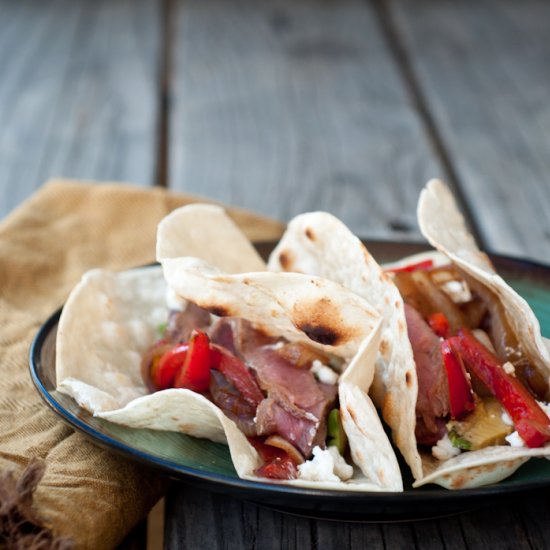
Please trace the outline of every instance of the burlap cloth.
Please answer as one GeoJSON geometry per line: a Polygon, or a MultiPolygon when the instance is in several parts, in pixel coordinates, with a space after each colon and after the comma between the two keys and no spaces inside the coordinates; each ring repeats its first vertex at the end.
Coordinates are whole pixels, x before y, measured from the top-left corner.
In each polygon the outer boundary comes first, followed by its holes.
{"type": "MultiPolygon", "coordinates": [[[[18,476],[35,456],[46,460],[46,472],[34,495],[34,508],[56,535],[71,537],[78,548],[113,548],[143,518],[162,493],[167,481],[154,472],[100,448],[65,424],[44,404],[31,382],[28,365],[29,345],[38,328],[51,313],[63,303],[71,289],[88,268],[101,267],[117,270],[145,264],[154,260],[156,225],[171,209],[198,199],[184,195],[172,194],[160,189],[145,189],[113,184],[87,184],[74,181],[60,180],[49,182],[0,224],[0,473],[12,468],[18,476]]],[[[232,210],[231,214],[252,240],[276,239],[281,233],[281,224],[241,211],[232,210]]]]}

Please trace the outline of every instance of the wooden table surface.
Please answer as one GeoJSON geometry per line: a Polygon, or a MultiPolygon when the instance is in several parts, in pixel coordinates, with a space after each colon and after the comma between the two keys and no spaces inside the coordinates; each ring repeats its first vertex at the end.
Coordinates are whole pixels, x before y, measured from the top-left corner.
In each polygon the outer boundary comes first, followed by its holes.
{"type": "MultiPolygon", "coordinates": [[[[102,0],[0,1],[0,213],[3,217],[49,177],[60,176],[159,185],[206,196],[285,220],[300,212],[315,209],[331,210],[362,237],[418,240],[415,211],[419,191],[429,177],[440,176],[453,187],[483,248],[548,262],[550,247],[550,3],[540,0],[338,0],[102,0]]],[[[166,500],[165,548],[550,548],[550,497],[544,492],[519,498],[514,502],[445,519],[399,524],[349,524],[294,517],[175,483],[166,500]]]]}

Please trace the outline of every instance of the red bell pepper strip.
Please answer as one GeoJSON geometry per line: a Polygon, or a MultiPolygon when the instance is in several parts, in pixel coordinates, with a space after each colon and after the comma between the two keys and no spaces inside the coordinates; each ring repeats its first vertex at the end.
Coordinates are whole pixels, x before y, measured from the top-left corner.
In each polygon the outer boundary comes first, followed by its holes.
{"type": "Polygon", "coordinates": [[[248,440],[258,453],[263,461],[267,463],[272,461],[277,458],[284,458],[287,454],[286,452],[278,447],[271,446],[265,443],[265,437],[247,437],[248,440]]]}
{"type": "Polygon", "coordinates": [[[425,270],[429,269],[433,267],[433,261],[429,259],[399,267],[388,268],[384,270],[387,273],[410,272],[412,272],[420,269],[425,270]]]}
{"type": "Polygon", "coordinates": [[[257,383],[243,362],[230,352],[219,346],[212,344],[210,348],[210,367],[219,370],[235,387],[250,404],[257,407],[264,398],[264,397],[257,383]]]}
{"type": "Polygon", "coordinates": [[[428,316],[428,323],[436,335],[444,338],[448,338],[449,334],[450,325],[448,319],[444,314],[440,312],[436,312],[428,316]]]}
{"type": "Polygon", "coordinates": [[[297,478],[297,466],[287,454],[284,458],[275,458],[273,461],[266,463],[254,471],[258,476],[272,479],[287,480],[297,478]]]}
{"type": "Polygon", "coordinates": [[[537,448],[550,440],[550,419],[541,408],[534,398],[516,377],[505,372],[496,356],[486,348],[466,329],[461,329],[458,335],[449,339],[452,346],[456,349],[463,359],[467,369],[477,376],[481,381],[497,399],[510,416],[518,433],[529,448],[537,448]]]}
{"type": "Polygon", "coordinates": [[[159,357],[154,358],[151,367],[151,379],[156,389],[161,390],[173,387],[174,381],[177,373],[181,368],[184,362],[189,346],[186,344],[180,344],[167,351],[159,357]]]}
{"type": "Polygon", "coordinates": [[[142,378],[148,389],[152,392],[159,390],[157,370],[159,365],[159,362],[162,356],[174,346],[165,340],[161,339],[151,346],[144,355],[141,362],[141,372],[142,378]]]}
{"type": "MultiPolygon", "coordinates": [[[[206,333],[199,331],[193,331],[189,340],[188,349],[185,355],[183,365],[177,373],[174,382],[174,387],[179,388],[185,388],[199,392],[204,392],[208,390],[210,381],[210,346],[209,339],[206,333]]],[[[178,353],[174,352],[174,362],[178,353]]],[[[172,351],[179,349],[179,346],[173,349],[172,351]]]]}
{"type": "Polygon", "coordinates": [[[456,354],[451,343],[447,340],[441,341],[441,349],[444,365],[447,375],[449,394],[450,410],[452,419],[459,419],[469,412],[473,411],[475,407],[474,397],[470,381],[468,378],[463,362],[460,356],[456,354]]]}
{"type": "Polygon", "coordinates": [[[257,451],[264,464],[254,471],[258,476],[273,479],[285,480],[286,479],[295,479],[297,476],[297,465],[285,451],[277,447],[265,444],[262,438],[256,437],[247,438],[257,451]]]}

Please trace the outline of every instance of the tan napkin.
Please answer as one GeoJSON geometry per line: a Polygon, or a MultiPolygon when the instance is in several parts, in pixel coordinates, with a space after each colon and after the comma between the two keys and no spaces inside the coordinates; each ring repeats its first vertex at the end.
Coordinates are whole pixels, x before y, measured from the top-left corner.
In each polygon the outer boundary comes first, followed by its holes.
{"type": "MultiPolygon", "coordinates": [[[[160,219],[175,207],[199,200],[189,196],[172,194],[160,189],[147,189],[111,184],[91,184],[60,180],[49,182],[0,224],[0,474],[12,469],[17,478],[35,456],[46,460],[46,472],[34,495],[35,510],[55,535],[71,537],[78,548],[108,548],[116,546],[143,517],[162,493],[166,481],[153,472],[98,447],[62,422],[41,400],[31,381],[28,369],[28,354],[31,341],[39,326],[65,299],[84,271],[95,266],[120,270],[154,261],[156,226],[160,219]]],[[[231,214],[252,240],[278,239],[283,229],[279,223],[241,211],[231,210],[231,214]]]]}

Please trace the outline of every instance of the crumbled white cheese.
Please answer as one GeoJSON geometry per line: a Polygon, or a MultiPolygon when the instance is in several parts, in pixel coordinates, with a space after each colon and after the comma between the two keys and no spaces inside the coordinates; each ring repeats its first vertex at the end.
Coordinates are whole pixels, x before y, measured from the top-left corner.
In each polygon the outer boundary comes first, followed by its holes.
{"type": "Polygon", "coordinates": [[[338,374],[328,366],[323,364],[320,360],[316,359],[312,362],[311,371],[320,382],[335,385],[338,381],[338,374]]]}
{"type": "Polygon", "coordinates": [[[183,311],[186,306],[186,302],[184,299],[177,295],[175,291],[171,288],[167,287],[165,298],[168,309],[172,311],[183,311]]]}
{"type": "Polygon", "coordinates": [[[324,481],[337,482],[349,480],[353,475],[353,467],[347,464],[344,459],[339,453],[337,448],[333,446],[323,450],[317,445],[313,450],[313,459],[309,460],[298,466],[298,475],[299,479],[314,481],[324,481]]]}
{"type": "Polygon", "coordinates": [[[505,362],[502,366],[503,370],[508,374],[514,376],[515,376],[515,369],[513,364],[509,362],[505,362]]]}
{"type": "Polygon", "coordinates": [[[334,473],[343,481],[350,479],[353,475],[353,467],[347,463],[343,457],[339,452],[337,446],[331,446],[327,448],[331,454],[334,460],[334,473]]]}
{"type": "Polygon", "coordinates": [[[454,303],[464,303],[468,302],[472,299],[472,295],[468,285],[465,281],[450,280],[444,283],[440,287],[443,292],[449,296],[454,303]]]}
{"type": "Polygon", "coordinates": [[[505,437],[506,441],[513,447],[526,447],[525,443],[516,430],[509,435],[505,437]]]}
{"type": "Polygon", "coordinates": [[[451,458],[460,454],[461,450],[457,447],[453,446],[451,441],[446,433],[437,443],[436,445],[432,447],[432,455],[437,459],[441,461],[447,460],[451,458]]]}
{"type": "Polygon", "coordinates": [[[509,426],[513,426],[513,422],[511,418],[507,412],[503,410],[501,417],[502,422],[505,424],[509,426]]]}

